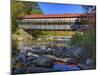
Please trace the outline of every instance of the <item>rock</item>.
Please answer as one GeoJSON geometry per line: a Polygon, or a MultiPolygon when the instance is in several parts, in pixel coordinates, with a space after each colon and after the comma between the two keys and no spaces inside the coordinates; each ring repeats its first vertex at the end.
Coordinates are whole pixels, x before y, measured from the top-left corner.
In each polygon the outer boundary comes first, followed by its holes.
{"type": "Polygon", "coordinates": [[[38,57],[31,56],[27,57],[27,61],[26,64],[27,66],[31,66],[35,65],[34,62],[35,58],[36,60],[37,58],[38,57]]]}
{"type": "Polygon", "coordinates": [[[57,57],[61,57],[62,55],[62,50],[58,49],[57,48],[54,52],[54,55],[57,57]]]}
{"type": "Polygon", "coordinates": [[[96,67],[92,65],[83,64],[79,64],[79,67],[83,70],[95,69],[96,67]]]}
{"type": "Polygon", "coordinates": [[[85,62],[85,64],[89,65],[93,65],[94,63],[92,59],[91,58],[87,58],[85,62]]]}
{"type": "Polygon", "coordinates": [[[33,53],[40,54],[45,54],[45,51],[40,49],[34,49],[33,53]]]}
{"type": "Polygon", "coordinates": [[[56,57],[66,57],[67,55],[67,48],[63,47],[59,47],[55,49],[54,54],[56,57]]]}
{"type": "Polygon", "coordinates": [[[43,66],[43,67],[47,66],[51,66],[53,62],[53,59],[45,56],[40,55],[42,56],[39,56],[36,60],[35,58],[34,63],[38,66],[43,66]]]}
{"type": "Polygon", "coordinates": [[[12,55],[16,56],[17,55],[19,51],[17,49],[13,49],[12,51],[12,55]]]}
{"type": "Polygon", "coordinates": [[[63,57],[72,58],[73,58],[73,52],[67,50],[65,51],[64,51],[63,55],[65,56],[63,57]]]}
{"type": "Polygon", "coordinates": [[[25,53],[19,53],[16,58],[16,61],[26,62],[27,61],[26,56],[27,58],[27,54],[25,53]]]}
{"type": "Polygon", "coordinates": [[[12,73],[13,75],[20,74],[24,74],[26,70],[26,68],[24,67],[19,67],[21,68],[17,68],[12,71],[12,73]]]}
{"type": "Polygon", "coordinates": [[[27,59],[27,61],[32,61],[36,59],[38,57],[32,56],[28,56],[27,59]]]}
{"type": "Polygon", "coordinates": [[[48,72],[52,72],[53,70],[54,69],[48,68],[40,67],[32,66],[27,68],[26,73],[39,73],[48,72]]]}
{"type": "Polygon", "coordinates": [[[78,57],[82,56],[82,55],[84,51],[84,49],[79,47],[77,48],[76,48],[73,54],[74,54],[74,56],[78,57]]]}
{"type": "Polygon", "coordinates": [[[77,47],[73,53],[73,55],[74,57],[79,59],[80,63],[86,62],[85,61],[86,59],[88,54],[87,53],[85,49],[81,47],[77,47]]]}
{"type": "Polygon", "coordinates": [[[75,58],[70,58],[67,60],[67,64],[77,64],[78,62],[79,61],[75,58]]]}

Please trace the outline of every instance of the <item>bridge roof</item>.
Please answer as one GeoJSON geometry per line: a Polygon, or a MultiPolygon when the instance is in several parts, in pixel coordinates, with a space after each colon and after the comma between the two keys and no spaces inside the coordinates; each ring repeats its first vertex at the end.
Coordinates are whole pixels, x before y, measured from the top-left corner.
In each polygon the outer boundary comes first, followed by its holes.
{"type": "Polygon", "coordinates": [[[21,16],[17,18],[19,19],[34,19],[47,18],[72,18],[83,17],[87,17],[87,15],[85,14],[48,14],[44,15],[44,14],[37,15],[34,14],[32,15],[21,16]]]}

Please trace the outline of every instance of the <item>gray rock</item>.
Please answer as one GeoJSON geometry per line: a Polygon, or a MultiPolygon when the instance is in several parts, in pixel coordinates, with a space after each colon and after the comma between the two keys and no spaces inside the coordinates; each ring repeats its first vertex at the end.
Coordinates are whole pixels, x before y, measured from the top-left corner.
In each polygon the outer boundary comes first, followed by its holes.
{"type": "MultiPolygon", "coordinates": [[[[59,47],[55,49],[54,54],[54,55],[58,57],[62,57],[63,58],[68,56],[68,51],[66,47],[59,47]]],[[[70,56],[70,55],[69,54],[69,56],[70,56]]]]}
{"type": "Polygon", "coordinates": [[[96,67],[92,65],[83,64],[79,64],[79,67],[83,70],[95,69],[96,67]]]}
{"type": "Polygon", "coordinates": [[[78,62],[79,61],[75,58],[70,58],[67,60],[67,64],[77,64],[78,62]]]}
{"type": "Polygon", "coordinates": [[[52,72],[54,70],[50,68],[39,67],[31,66],[32,67],[28,67],[26,71],[26,73],[39,73],[48,72],[52,72]]]}
{"type": "Polygon", "coordinates": [[[23,68],[17,68],[14,70],[12,72],[13,75],[20,74],[21,74],[25,73],[26,69],[27,68],[21,67],[23,68]]]}
{"type": "Polygon", "coordinates": [[[73,53],[73,56],[79,59],[82,64],[83,61],[84,63],[87,58],[87,54],[88,56],[86,49],[79,47],[77,47],[73,53]]]}
{"type": "Polygon", "coordinates": [[[94,63],[94,62],[91,58],[87,58],[85,62],[85,64],[89,65],[93,65],[94,63]]]}
{"type": "Polygon", "coordinates": [[[39,56],[36,60],[35,58],[34,63],[38,66],[43,66],[43,67],[47,66],[51,66],[53,62],[53,59],[45,56],[40,55],[42,56],[39,56]]]}

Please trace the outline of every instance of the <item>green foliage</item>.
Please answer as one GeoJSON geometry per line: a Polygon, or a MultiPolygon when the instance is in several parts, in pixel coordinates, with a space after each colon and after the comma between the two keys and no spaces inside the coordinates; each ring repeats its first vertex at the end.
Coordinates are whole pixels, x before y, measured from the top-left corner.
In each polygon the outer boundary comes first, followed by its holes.
{"type": "Polygon", "coordinates": [[[20,16],[23,16],[31,14],[37,14],[41,14],[41,12],[36,2],[30,2],[20,1],[12,0],[12,7],[11,5],[12,9],[11,11],[12,13],[12,32],[15,33],[18,27],[17,23],[16,22],[16,18],[20,16]],[[34,13],[32,13],[32,12],[33,12],[34,13]]]}
{"type": "Polygon", "coordinates": [[[96,58],[96,54],[95,56],[96,52],[96,30],[94,29],[91,30],[86,32],[83,33],[85,34],[81,34],[77,33],[74,35],[73,36],[72,41],[72,45],[75,45],[80,46],[86,49],[87,49],[88,55],[95,60],[96,58]]]}
{"type": "Polygon", "coordinates": [[[76,32],[72,37],[72,42],[71,40],[72,45],[82,45],[83,41],[82,43],[83,38],[83,34],[76,32]]]}
{"type": "Polygon", "coordinates": [[[15,33],[18,27],[16,20],[16,19],[13,15],[12,18],[12,33],[15,33]]]}
{"type": "Polygon", "coordinates": [[[51,36],[71,36],[76,32],[74,31],[53,31],[47,30],[49,31],[42,30],[42,34],[44,35],[51,36]]]}
{"type": "Polygon", "coordinates": [[[91,13],[95,11],[96,9],[96,7],[94,6],[86,5],[81,6],[83,7],[84,11],[84,13],[91,13]]]}
{"type": "Polygon", "coordinates": [[[42,31],[40,30],[26,30],[28,33],[32,35],[32,37],[37,38],[41,35],[43,35],[42,31]]]}
{"type": "Polygon", "coordinates": [[[39,10],[32,9],[31,13],[34,14],[44,14],[39,10]]]}
{"type": "Polygon", "coordinates": [[[17,50],[17,46],[18,44],[17,40],[12,39],[12,49],[13,49],[17,50]]]}
{"type": "Polygon", "coordinates": [[[22,2],[18,2],[14,0],[12,0],[12,11],[11,9],[12,13],[12,33],[16,32],[16,31],[18,27],[17,22],[16,24],[16,19],[18,16],[22,16],[25,15],[24,8],[25,7],[23,3],[22,2]]]}

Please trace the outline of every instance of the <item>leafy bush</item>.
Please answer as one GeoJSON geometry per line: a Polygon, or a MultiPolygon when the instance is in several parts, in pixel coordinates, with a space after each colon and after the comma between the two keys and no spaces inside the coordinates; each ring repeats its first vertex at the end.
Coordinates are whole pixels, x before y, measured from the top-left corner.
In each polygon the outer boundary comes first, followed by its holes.
{"type": "Polygon", "coordinates": [[[72,39],[72,43],[70,44],[82,47],[86,49],[87,50],[87,54],[88,54],[90,58],[94,59],[95,62],[96,58],[96,31],[97,30],[93,29],[92,30],[84,32],[83,34],[77,33],[73,35],[72,39]]]}

